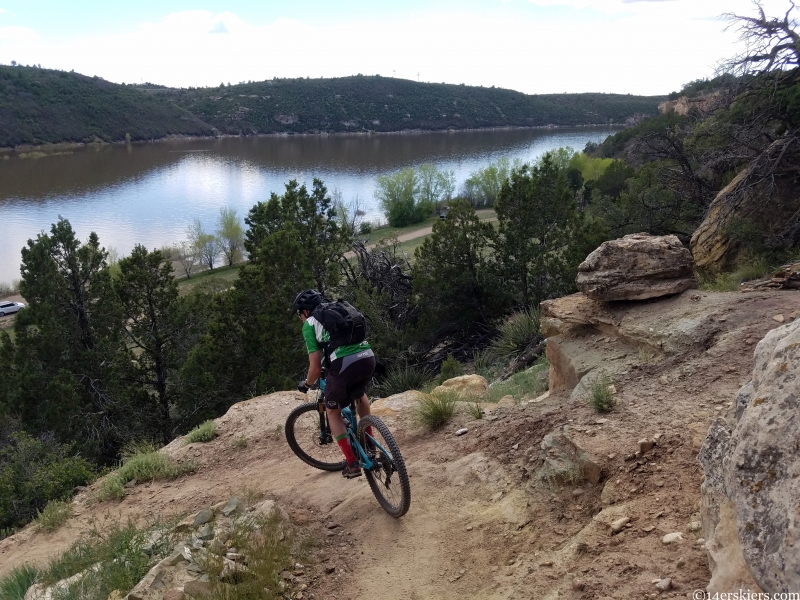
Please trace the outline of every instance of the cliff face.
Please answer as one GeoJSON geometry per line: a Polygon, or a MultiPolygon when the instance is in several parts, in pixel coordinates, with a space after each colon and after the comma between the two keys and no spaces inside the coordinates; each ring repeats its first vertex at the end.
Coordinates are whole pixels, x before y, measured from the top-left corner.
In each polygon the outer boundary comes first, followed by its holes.
{"type": "Polygon", "coordinates": [[[683,96],[675,100],[669,100],[659,103],[658,109],[661,114],[666,114],[672,112],[685,116],[692,114],[705,116],[722,106],[725,100],[725,93],[719,90],[709,94],[697,97],[691,98],[683,96]]]}
{"type": "Polygon", "coordinates": [[[718,193],[709,208],[703,221],[693,234],[690,243],[695,262],[698,267],[712,271],[720,271],[734,265],[741,252],[747,250],[742,241],[732,234],[732,230],[742,226],[753,229],[768,237],[781,235],[788,226],[796,221],[800,207],[800,196],[797,173],[793,170],[783,171],[780,166],[791,161],[795,164],[798,157],[798,150],[793,139],[782,138],[777,140],[756,160],[744,167],[728,185],[718,193]]]}

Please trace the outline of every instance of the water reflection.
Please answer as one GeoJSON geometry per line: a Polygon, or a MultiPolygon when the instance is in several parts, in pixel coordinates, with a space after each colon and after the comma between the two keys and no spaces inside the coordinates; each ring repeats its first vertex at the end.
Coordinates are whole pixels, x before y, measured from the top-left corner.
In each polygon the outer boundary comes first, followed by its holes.
{"type": "Polygon", "coordinates": [[[242,218],[254,203],[268,198],[271,192],[281,193],[287,180],[295,178],[310,185],[314,176],[322,179],[330,190],[339,189],[346,201],[359,197],[371,220],[383,218],[372,194],[377,175],[428,162],[453,171],[460,186],[472,171],[502,156],[528,161],[555,147],[570,146],[580,151],[588,141],[601,141],[612,131],[606,128],[566,130],[501,130],[359,136],[298,136],[179,141],[131,146],[102,146],[39,159],[0,160],[0,282],[19,278],[19,249],[62,215],[69,219],[82,240],[93,230],[98,232],[102,245],[115,247],[124,255],[138,242],[152,248],[182,240],[188,223],[198,216],[208,230],[214,230],[220,207],[235,206],[242,218]]]}

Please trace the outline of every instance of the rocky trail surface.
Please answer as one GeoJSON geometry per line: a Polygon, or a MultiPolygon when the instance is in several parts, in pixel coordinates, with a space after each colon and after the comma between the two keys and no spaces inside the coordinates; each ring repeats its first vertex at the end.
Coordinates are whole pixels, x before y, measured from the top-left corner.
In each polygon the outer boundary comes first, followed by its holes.
{"type": "Polygon", "coordinates": [[[712,293],[691,290],[664,300],[597,305],[577,294],[546,307],[551,390],[546,396],[516,404],[490,406],[484,419],[474,421],[464,411],[437,433],[417,429],[412,418],[413,392],[375,402],[374,409],[395,433],[411,478],[412,501],[409,513],[396,521],[380,508],[364,479],[345,481],[339,474],[317,471],[294,456],[284,440],[283,425],[288,413],[306,399],[297,392],[281,392],[239,403],[217,420],[217,437],[210,443],[183,445],[179,439],[162,450],[179,460],[195,461],[197,472],[174,481],[137,483],[122,501],[97,503],[90,487],[75,497],[73,517],[58,531],[48,534],[33,525],[0,542],[0,575],[25,562],[41,563],[69,546],[82,532],[104,519],[132,518],[145,523],[157,516],[185,516],[234,496],[261,493],[283,507],[294,522],[322,541],[303,572],[303,598],[387,598],[408,599],[467,598],[684,598],[695,589],[705,589],[712,577],[699,516],[703,472],[696,458],[712,421],[730,410],[738,389],[750,380],[755,345],[767,332],[800,315],[800,295],[796,292],[712,293]],[[590,383],[603,371],[612,379],[617,404],[611,412],[599,415],[585,402],[590,383]],[[235,448],[234,439],[245,437],[248,446],[235,448]]]}

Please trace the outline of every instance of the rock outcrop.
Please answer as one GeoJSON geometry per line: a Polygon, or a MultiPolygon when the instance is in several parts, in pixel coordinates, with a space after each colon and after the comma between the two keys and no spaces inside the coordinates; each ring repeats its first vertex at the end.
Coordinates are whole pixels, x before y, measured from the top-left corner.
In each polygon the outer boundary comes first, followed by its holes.
{"type": "Polygon", "coordinates": [[[590,299],[602,301],[641,300],[676,294],[697,286],[693,273],[693,261],[691,253],[683,246],[676,236],[656,236],[640,233],[625,236],[620,239],[605,242],[588,256],[578,269],[577,286],[590,299]]]}
{"type": "Polygon", "coordinates": [[[729,533],[735,525],[743,559],[757,585],[766,592],[786,592],[800,589],[800,513],[797,508],[797,499],[800,495],[800,444],[797,433],[800,428],[800,320],[769,332],[757,346],[752,381],[742,388],[731,409],[727,423],[720,419],[711,428],[700,455],[706,477],[702,490],[703,526],[708,538],[708,548],[713,564],[720,564],[719,554],[722,549],[727,563],[738,560],[736,544],[729,533]]]}
{"type": "Polygon", "coordinates": [[[731,228],[738,223],[758,230],[764,235],[779,235],[795,219],[800,208],[800,198],[794,173],[785,174],[765,173],[771,169],[776,169],[780,161],[788,161],[791,154],[797,160],[797,150],[790,148],[791,140],[778,138],[763,154],[761,161],[754,161],[741,170],[733,180],[717,194],[710,206],[703,221],[692,235],[690,246],[697,266],[712,271],[722,271],[735,263],[742,249],[741,239],[731,235],[731,228]]]}
{"type": "Polygon", "coordinates": [[[729,99],[727,94],[718,89],[712,93],[692,98],[686,96],[682,96],[674,100],[670,100],[663,102],[658,105],[659,112],[663,114],[674,112],[683,116],[694,114],[700,116],[705,116],[713,112],[724,105],[729,99]]]}

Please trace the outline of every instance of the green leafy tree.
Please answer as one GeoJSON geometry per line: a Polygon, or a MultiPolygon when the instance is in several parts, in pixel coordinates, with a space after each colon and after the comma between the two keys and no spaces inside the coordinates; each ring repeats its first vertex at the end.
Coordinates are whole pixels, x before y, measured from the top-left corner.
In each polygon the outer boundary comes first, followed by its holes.
{"type": "Polygon", "coordinates": [[[513,169],[520,168],[522,163],[518,160],[510,161],[507,157],[503,157],[474,172],[466,179],[462,195],[475,207],[492,206],[499,194],[504,184],[508,179],[513,169]]]}
{"type": "Polygon", "coordinates": [[[213,270],[215,262],[219,254],[220,248],[218,239],[212,234],[206,232],[199,218],[195,218],[187,230],[189,241],[194,248],[201,263],[211,270],[213,270]]]}
{"type": "Polygon", "coordinates": [[[125,320],[124,330],[129,344],[134,350],[134,369],[129,382],[146,395],[146,401],[152,406],[153,424],[163,443],[169,443],[173,435],[171,410],[175,395],[174,388],[177,383],[177,371],[183,358],[183,340],[191,323],[190,315],[179,298],[177,283],[172,274],[172,267],[159,250],[148,252],[144,246],[137,245],[129,256],[119,262],[120,274],[115,286],[119,297],[125,320]]]}
{"type": "Polygon", "coordinates": [[[242,266],[234,288],[214,299],[214,315],[208,326],[208,332],[192,350],[181,370],[182,394],[179,402],[181,414],[188,415],[181,427],[188,427],[221,414],[233,403],[268,391],[289,388],[305,366],[305,350],[300,335],[300,322],[289,310],[296,294],[303,289],[313,287],[324,293],[337,285],[339,277],[339,262],[347,248],[349,238],[335,217],[335,209],[323,183],[315,179],[312,193],[295,181],[288,182],[283,196],[272,194],[269,200],[255,205],[246,218],[245,246],[250,258],[249,264],[242,266]]]}
{"type": "Polygon", "coordinates": [[[702,216],[702,207],[690,196],[683,196],[664,186],[658,178],[659,170],[665,167],[660,163],[649,163],[640,169],[636,175],[627,180],[626,187],[617,198],[596,193],[590,209],[593,214],[601,218],[609,229],[611,238],[619,237],[632,233],[645,232],[655,235],[674,234],[688,242],[692,232],[702,216]]]}
{"type": "Polygon", "coordinates": [[[471,205],[465,201],[453,201],[447,219],[434,223],[433,232],[416,251],[412,274],[413,290],[421,311],[418,330],[422,338],[437,339],[450,336],[464,341],[475,333],[487,333],[495,319],[501,315],[506,298],[490,257],[496,237],[492,224],[481,222],[471,205]]]}
{"type": "Polygon", "coordinates": [[[618,198],[621,193],[625,190],[627,181],[635,175],[635,169],[623,160],[618,159],[611,162],[594,184],[594,192],[600,194],[614,198],[618,198]]]}
{"type": "Polygon", "coordinates": [[[517,297],[525,307],[536,304],[545,299],[560,296],[574,291],[578,264],[599,244],[603,237],[598,225],[585,214],[578,211],[573,194],[567,181],[566,170],[558,167],[548,153],[536,164],[513,171],[510,180],[503,188],[495,204],[499,225],[499,240],[497,246],[497,256],[500,267],[507,280],[507,285],[516,291],[517,297]]]}
{"type": "Polygon", "coordinates": [[[417,200],[419,189],[419,181],[417,173],[413,168],[409,167],[390,175],[379,176],[377,180],[375,195],[379,202],[389,224],[394,227],[401,227],[420,222],[432,211],[432,205],[425,203],[420,204],[417,200]]]}
{"type": "Polygon", "coordinates": [[[426,210],[426,214],[432,212],[434,208],[442,204],[451,200],[455,192],[455,174],[452,170],[448,171],[440,171],[433,163],[427,163],[420,166],[417,171],[418,187],[418,198],[417,202],[424,205],[426,210]]]}
{"type": "Polygon", "coordinates": [[[9,412],[18,416],[24,428],[32,434],[52,430],[61,443],[75,441],[83,452],[101,461],[114,460],[121,446],[142,432],[138,409],[126,395],[120,380],[131,361],[121,336],[122,316],[106,261],[106,252],[100,247],[97,235],[91,232],[87,243],[81,245],[67,220],[61,219],[51,227],[50,234],[41,234],[22,249],[22,279],[19,292],[28,300],[29,307],[20,312],[15,323],[15,343],[4,337],[3,354],[12,357],[13,369],[6,402],[9,412]]]}
{"type": "Polygon", "coordinates": [[[244,232],[235,208],[220,208],[220,215],[219,226],[216,237],[220,248],[229,266],[233,266],[238,261],[242,260],[242,253],[244,238],[244,232]]]}

